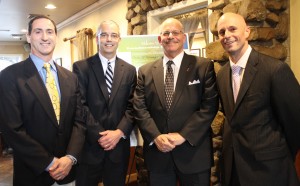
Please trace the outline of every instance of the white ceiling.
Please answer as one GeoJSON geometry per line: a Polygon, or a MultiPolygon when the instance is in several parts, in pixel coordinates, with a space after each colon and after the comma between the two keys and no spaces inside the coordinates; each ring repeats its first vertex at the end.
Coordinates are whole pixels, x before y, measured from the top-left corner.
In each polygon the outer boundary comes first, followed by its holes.
{"type": "Polygon", "coordinates": [[[20,38],[22,39],[16,39],[12,37],[12,34],[27,34],[20,31],[23,29],[27,29],[27,25],[29,20],[28,17],[29,14],[41,14],[49,16],[52,19],[58,24],[75,14],[89,6],[97,2],[103,0],[0,0],[0,42],[22,41],[26,41],[25,35],[20,38]],[[58,8],[50,10],[43,8],[49,3],[53,4],[58,8]]]}

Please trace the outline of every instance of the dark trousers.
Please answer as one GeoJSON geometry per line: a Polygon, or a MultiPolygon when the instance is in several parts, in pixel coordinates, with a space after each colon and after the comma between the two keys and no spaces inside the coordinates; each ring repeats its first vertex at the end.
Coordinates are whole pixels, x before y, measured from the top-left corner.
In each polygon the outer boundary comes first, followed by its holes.
{"type": "Polygon", "coordinates": [[[125,184],[126,177],[127,171],[127,167],[128,163],[124,162],[116,163],[112,162],[109,158],[105,158],[103,162],[99,164],[87,164],[83,163],[79,165],[76,178],[76,186],[98,186],[98,183],[102,181],[105,186],[124,186],[125,184]]]}
{"type": "Polygon", "coordinates": [[[230,181],[230,186],[241,186],[240,181],[239,183],[239,178],[237,170],[235,165],[235,161],[233,161],[231,176],[230,181]]]}
{"type": "Polygon", "coordinates": [[[210,170],[204,171],[199,173],[191,174],[184,174],[177,170],[175,170],[170,172],[164,173],[155,173],[151,172],[149,173],[150,181],[150,185],[153,186],[176,186],[177,182],[177,180],[179,180],[180,186],[209,186],[210,184],[210,170]]]}

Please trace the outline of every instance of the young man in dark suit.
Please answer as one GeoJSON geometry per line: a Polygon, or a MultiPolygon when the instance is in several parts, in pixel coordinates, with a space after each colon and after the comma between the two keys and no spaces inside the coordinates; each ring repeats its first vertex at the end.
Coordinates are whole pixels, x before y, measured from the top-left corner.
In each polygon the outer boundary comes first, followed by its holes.
{"type": "Polygon", "coordinates": [[[0,127],[5,139],[14,150],[13,165],[14,172],[13,181],[14,186],[29,186],[71,185],[75,185],[74,181],[75,177],[75,169],[74,165],[80,154],[84,141],[85,126],[84,125],[85,116],[81,106],[79,89],[77,77],[73,73],[54,63],[52,57],[56,42],[57,34],[56,24],[46,16],[38,16],[29,21],[28,28],[27,40],[31,45],[31,51],[30,56],[26,60],[10,66],[3,70],[0,75],[0,127]],[[54,89],[49,90],[49,86],[54,89]]]}
{"type": "Polygon", "coordinates": [[[218,98],[215,77],[214,66],[212,62],[206,59],[185,54],[183,48],[186,37],[183,26],[177,19],[169,18],[162,23],[158,39],[164,50],[164,56],[160,59],[152,63],[147,64],[139,68],[138,77],[138,81],[135,93],[134,105],[135,113],[135,118],[144,140],[144,155],[146,165],[149,171],[150,183],[153,186],[175,186],[178,178],[181,185],[208,186],[210,182],[210,170],[212,162],[211,124],[218,110],[218,98]]]}
{"type": "Polygon", "coordinates": [[[291,70],[287,64],[283,62],[262,54],[252,49],[247,40],[250,34],[250,30],[242,16],[234,13],[225,13],[219,20],[217,25],[220,42],[229,55],[229,62],[218,72],[217,79],[222,105],[226,118],[223,137],[223,170],[222,172],[224,185],[233,186],[241,185],[244,186],[263,186],[267,185],[290,186],[299,186],[299,181],[296,174],[293,160],[300,146],[300,86],[291,70]]]}
{"type": "Polygon", "coordinates": [[[90,114],[88,118],[86,140],[83,152],[82,162],[79,166],[79,171],[76,182],[77,186],[97,186],[102,179],[105,186],[120,186],[125,185],[130,149],[130,136],[133,126],[133,108],[132,104],[133,94],[136,84],[136,71],[135,67],[124,61],[116,56],[118,45],[121,39],[120,35],[119,26],[113,21],[104,21],[99,26],[96,39],[99,47],[99,52],[95,55],[89,58],[74,63],[73,67],[73,71],[79,78],[80,89],[82,94],[82,102],[86,108],[88,108],[90,114]]]}

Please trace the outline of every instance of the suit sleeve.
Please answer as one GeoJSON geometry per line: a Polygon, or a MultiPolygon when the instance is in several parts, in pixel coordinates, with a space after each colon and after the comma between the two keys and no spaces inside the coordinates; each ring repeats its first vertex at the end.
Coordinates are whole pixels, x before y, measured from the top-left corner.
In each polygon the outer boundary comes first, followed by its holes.
{"type": "Polygon", "coordinates": [[[75,82],[76,90],[75,95],[76,93],[76,108],[74,122],[71,137],[68,146],[66,155],[71,155],[78,159],[81,153],[83,145],[84,145],[86,128],[85,124],[86,120],[86,113],[81,102],[81,97],[79,89],[79,86],[77,78],[76,78],[75,82]]]}
{"type": "Polygon", "coordinates": [[[22,160],[26,164],[37,174],[39,174],[44,171],[54,158],[53,154],[48,153],[48,152],[37,140],[32,138],[27,132],[23,122],[22,115],[24,114],[22,108],[21,97],[19,93],[16,77],[15,78],[14,74],[19,72],[11,72],[17,69],[12,69],[12,71],[3,70],[0,74],[0,127],[3,134],[6,140],[9,144],[14,150],[15,156],[18,155],[22,160]]]}
{"type": "Polygon", "coordinates": [[[97,141],[99,138],[99,131],[105,131],[104,127],[95,119],[88,106],[87,99],[87,87],[89,83],[88,70],[88,66],[87,61],[81,61],[73,64],[73,72],[77,75],[79,83],[79,87],[81,96],[81,102],[83,106],[83,110],[85,111],[86,118],[87,134],[86,136],[87,140],[93,143],[97,141]],[[91,129],[92,126],[94,130],[91,129]]]}
{"type": "Polygon", "coordinates": [[[130,85],[131,83],[129,95],[127,102],[127,107],[124,115],[119,123],[117,127],[119,129],[123,132],[125,136],[130,136],[130,134],[133,128],[134,124],[133,107],[134,91],[136,86],[137,80],[136,69],[132,67],[131,71],[128,71],[128,74],[131,76],[130,85]]]}
{"type": "Polygon", "coordinates": [[[201,144],[202,140],[204,140],[210,132],[211,128],[211,124],[218,110],[218,96],[216,84],[216,79],[213,62],[200,62],[200,78],[203,83],[202,89],[201,104],[199,110],[195,111],[189,119],[185,124],[183,128],[179,133],[192,145],[196,145],[201,144]]]}
{"type": "Polygon", "coordinates": [[[291,149],[293,156],[295,157],[297,152],[300,148],[300,142],[299,138],[300,134],[300,87],[298,82],[290,68],[286,63],[280,63],[277,67],[274,73],[272,78],[271,103],[274,111],[283,129],[288,143],[291,149]]]}
{"type": "Polygon", "coordinates": [[[138,77],[137,84],[134,95],[134,109],[135,113],[134,114],[136,122],[143,137],[143,139],[146,144],[150,144],[155,138],[161,134],[158,128],[157,127],[155,122],[151,116],[148,109],[146,104],[145,83],[145,78],[148,74],[143,72],[140,67],[138,73],[138,77]]]}

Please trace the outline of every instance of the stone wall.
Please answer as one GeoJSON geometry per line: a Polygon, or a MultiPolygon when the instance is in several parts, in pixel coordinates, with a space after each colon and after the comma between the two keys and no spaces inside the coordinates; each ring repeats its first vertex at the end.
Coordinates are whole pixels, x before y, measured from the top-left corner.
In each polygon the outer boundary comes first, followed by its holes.
{"type": "Polygon", "coordinates": [[[127,6],[128,10],[127,15],[126,13],[126,18],[128,21],[128,29],[127,34],[130,35],[143,35],[147,34],[147,12],[153,10],[163,7],[169,6],[174,4],[175,3],[182,1],[183,0],[128,0],[127,6]]]}
{"type": "MultiPolygon", "coordinates": [[[[218,39],[216,25],[218,20],[223,13],[230,12],[238,13],[244,17],[246,21],[251,27],[251,32],[249,42],[253,48],[265,54],[289,63],[289,59],[288,55],[289,51],[289,21],[288,0],[213,0],[213,2],[209,4],[207,8],[213,11],[209,18],[209,27],[210,31],[214,36],[214,42],[210,43],[206,46],[206,56],[215,61],[215,71],[217,72],[228,58],[228,54],[223,49],[218,39]]],[[[147,12],[153,10],[163,7],[168,6],[181,1],[182,0],[128,0],[127,6],[128,10],[126,17],[128,21],[128,35],[142,35],[147,34],[147,12]]],[[[218,112],[211,126],[212,128],[212,134],[214,157],[214,165],[211,170],[211,182],[213,186],[220,186],[220,178],[219,159],[221,154],[222,140],[221,134],[224,121],[224,116],[222,112],[218,112]]],[[[144,165],[142,151],[142,147],[136,147],[139,149],[136,154],[138,177],[138,185],[144,186],[148,185],[147,171],[144,165]]]]}
{"type": "MultiPolygon", "coordinates": [[[[232,12],[237,13],[243,16],[248,24],[251,28],[251,33],[249,38],[249,42],[251,46],[255,49],[265,54],[281,60],[288,62],[288,43],[287,45],[289,34],[289,17],[287,9],[288,5],[288,0],[219,0],[215,1],[208,5],[209,9],[213,10],[212,14],[209,17],[209,27],[212,34],[217,38],[217,22],[220,16],[224,13],[228,12],[232,12]]],[[[226,61],[228,58],[228,56],[222,47],[219,41],[215,41],[207,45],[206,51],[207,57],[212,59],[215,61],[226,61]]]]}

